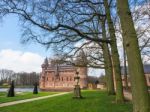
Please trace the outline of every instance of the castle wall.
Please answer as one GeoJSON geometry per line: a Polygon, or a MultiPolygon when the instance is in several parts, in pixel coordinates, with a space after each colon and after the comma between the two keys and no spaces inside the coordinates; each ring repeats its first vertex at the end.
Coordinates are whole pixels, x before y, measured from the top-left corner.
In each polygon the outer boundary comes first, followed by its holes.
{"type": "MultiPolygon", "coordinates": [[[[56,77],[55,72],[54,70],[44,69],[43,70],[41,74],[40,83],[40,89],[48,89],[46,90],[53,89],[73,89],[75,84],[74,78],[76,74],[76,70],[75,68],[73,69],[62,69],[59,71],[59,75],[57,76],[56,77]]],[[[79,71],[79,75],[80,79],[79,83],[81,88],[87,88],[87,72],[86,70],[88,69],[83,68],[85,69],[81,68],[83,69],[78,69],[79,71]]]]}
{"type": "Polygon", "coordinates": [[[68,87],[66,88],[70,87],[68,88],[73,88],[74,84],[74,71],[62,71],[58,73],[60,74],[59,75],[57,78],[54,73],[55,72],[48,72],[46,76],[45,87],[48,88],[57,88],[68,87]]]}

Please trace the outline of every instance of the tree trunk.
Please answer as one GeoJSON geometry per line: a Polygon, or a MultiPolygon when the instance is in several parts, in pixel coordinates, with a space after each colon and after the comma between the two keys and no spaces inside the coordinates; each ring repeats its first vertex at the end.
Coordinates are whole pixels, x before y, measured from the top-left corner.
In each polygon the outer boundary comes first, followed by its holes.
{"type": "Polygon", "coordinates": [[[134,25],[131,14],[129,7],[128,0],[117,0],[117,6],[120,19],[122,31],[123,33],[123,42],[124,42],[127,55],[128,63],[129,74],[131,78],[131,85],[133,100],[133,111],[136,112],[150,112],[150,97],[148,92],[148,88],[146,84],[146,79],[145,79],[143,66],[140,53],[138,41],[137,35],[135,30],[134,25]]]}
{"type": "Polygon", "coordinates": [[[124,64],[124,70],[123,68],[124,72],[124,80],[125,86],[125,90],[128,90],[129,89],[128,82],[128,76],[127,69],[126,60],[126,56],[125,47],[123,43],[123,50],[124,64]]]}
{"type": "Polygon", "coordinates": [[[111,42],[110,47],[111,45],[112,56],[114,71],[115,78],[116,88],[116,102],[124,102],[123,89],[121,76],[121,72],[120,63],[118,51],[116,41],[115,31],[111,17],[110,12],[109,5],[108,7],[108,2],[105,0],[104,1],[104,3],[106,14],[108,24],[110,36],[111,38],[111,42]]]}
{"type": "MultiPolygon", "coordinates": [[[[108,94],[110,95],[114,95],[115,93],[114,87],[113,72],[112,67],[112,63],[110,55],[109,47],[108,47],[107,43],[102,43],[103,54],[105,67],[106,80],[107,84],[106,82],[107,86],[108,94]]],[[[106,39],[106,34],[105,25],[105,21],[102,21],[102,33],[103,39],[106,39]]]]}

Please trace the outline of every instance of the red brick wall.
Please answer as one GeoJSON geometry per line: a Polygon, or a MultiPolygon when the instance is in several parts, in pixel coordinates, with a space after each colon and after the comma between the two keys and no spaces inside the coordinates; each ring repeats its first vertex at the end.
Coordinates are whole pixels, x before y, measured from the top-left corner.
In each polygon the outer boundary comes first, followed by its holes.
{"type": "MultiPolygon", "coordinates": [[[[68,69],[64,70],[66,69],[60,71],[59,74],[59,75],[57,78],[55,75],[55,71],[51,71],[44,68],[42,70],[40,81],[40,88],[43,89],[53,89],[74,88],[75,83],[74,78],[76,71],[76,69],[66,70],[68,69]]],[[[79,83],[81,88],[86,88],[87,86],[87,68],[83,68],[85,67],[81,68],[77,69],[77,70],[79,73],[80,78],[80,82],[79,83]]]]}

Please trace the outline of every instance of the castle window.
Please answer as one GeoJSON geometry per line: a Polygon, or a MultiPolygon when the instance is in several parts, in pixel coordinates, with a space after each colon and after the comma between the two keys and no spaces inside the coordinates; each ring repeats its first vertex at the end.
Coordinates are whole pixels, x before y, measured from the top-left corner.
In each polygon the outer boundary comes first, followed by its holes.
{"type": "Polygon", "coordinates": [[[72,77],[70,77],[70,81],[72,81],[72,77]]]}
{"type": "Polygon", "coordinates": [[[66,77],[66,81],[68,81],[68,77],[66,77]]]}
{"type": "Polygon", "coordinates": [[[47,76],[47,80],[48,82],[48,78],[47,76]]]}
{"type": "Polygon", "coordinates": [[[52,77],[52,81],[54,81],[54,77],[52,77]]]}
{"type": "Polygon", "coordinates": [[[62,76],[62,80],[63,82],[63,78],[62,76]]]}

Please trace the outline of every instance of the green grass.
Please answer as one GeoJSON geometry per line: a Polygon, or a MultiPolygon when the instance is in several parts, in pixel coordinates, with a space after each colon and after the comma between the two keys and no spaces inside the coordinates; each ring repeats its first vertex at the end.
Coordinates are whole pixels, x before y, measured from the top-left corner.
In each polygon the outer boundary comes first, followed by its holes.
{"type": "Polygon", "coordinates": [[[8,102],[20,100],[26,99],[39,97],[44,96],[51,95],[59,92],[39,92],[39,94],[34,94],[31,92],[26,92],[20,93],[15,95],[15,97],[9,97],[5,96],[8,94],[4,92],[0,92],[0,103],[8,102]]]}
{"type": "Polygon", "coordinates": [[[106,92],[101,91],[86,91],[82,92],[82,94],[85,98],[86,99],[72,99],[73,94],[69,94],[61,96],[54,97],[46,99],[30,102],[22,104],[18,104],[13,106],[4,107],[0,108],[0,112],[132,112],[132,104],[128,102],[129,103],[122,104],[118,104],[114,103],[115,97],[116,96],[107,96],[106,92]]]}
{"type": "Polygon", "coordinates": [[[0,92],[0,97],[2,97],[6,95],[6,92],[0,92]]]}

